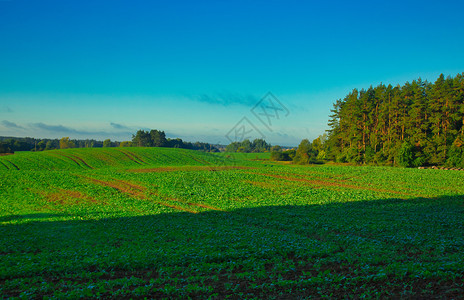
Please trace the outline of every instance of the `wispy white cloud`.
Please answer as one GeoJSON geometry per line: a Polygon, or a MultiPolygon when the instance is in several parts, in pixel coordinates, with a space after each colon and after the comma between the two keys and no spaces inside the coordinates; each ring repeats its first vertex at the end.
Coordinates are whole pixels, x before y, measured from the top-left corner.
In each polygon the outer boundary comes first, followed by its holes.
{"type": "Polygon", "coordinates": [[[84,138],[102,138],[109,137],[117,135],[118,136],[131,136],[131,131],[126,131],[122,132],[120,131],[116,132],[113,130],[107,130],[109,131],[101,130],[97,131],[89,130],[76,129],[71,127],[60,125],[51,125],[40,122],[36,123],[29,124],[29,129],[55,135],[67,135],[79,137],[84,138]]]}
{"type": "Polygon", "coordinates": [[[131,130],[131,128],[127,126],[117,123],[111,122],[110,124],[112,128],[116,129],[117,130],[131,130]]]}
{"type": "Polygon", "coordinates": [[[63,133],[69,134],[70,133],[78,134],[81,133],[89,133],[87,132],[81,131],[61,125],[50,125],[43,123],[34,123],[29,125],[33,128],[39,129],[50,132],[63,133]]]}
{"type": "Polygon", "coordinates": [[[226,106],[234,105],[253,106],[261,99],[252,95],[242,95],[234,93],[226,92],[220,92],[222,93],[208,94],[204,94],[192,97],[193,100],[210,104],[226,106]]]}
{"type": "Polygon", "coordinates": [[[23,129],[25,128],[21,126],[16,124],[16,123],[5,120],[4,120],[0,123],[5,127],[15,129],[23,129]]]}

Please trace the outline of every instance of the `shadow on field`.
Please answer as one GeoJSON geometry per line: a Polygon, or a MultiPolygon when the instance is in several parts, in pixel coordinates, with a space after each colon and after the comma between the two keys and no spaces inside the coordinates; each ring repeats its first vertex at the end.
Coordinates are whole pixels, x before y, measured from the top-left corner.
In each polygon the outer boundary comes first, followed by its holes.
{"type": "MultiPolygon", "coordinates": [[[[447,272],[462,282],[463,275],[464,229],[464,195],[428,199],[422,198],[407,200],[386,199],[322,205],[296,206],[272,206],[238,209],[230,212],[176,213],[131,217],[106,218],[97,220],[42,221],[54,215],[44,214],[1,217],[0,223],[29,218],[31,222],[16,224],[4,224],[0,226],[0,254],[7,263],[3,268],[0,280],[44,276],[41,280],[57,282],[59,278],[87,272],[98,273],[97,278],[109,280],[134,276],[147,283],[152,279],[164,280],[179,289],[187,283],[181,281],[193,276],[202,277],[201,284],[209,286],[220,295],[231,293],[223,281],[241,285],[240,291],[250,292],[253,284],[272,284],[278,281],[315,277],[328,270],[347,279],[360,277],[353,285],[372,284],[371,289],[389,283],[393,295],[398,295],[416,281],[417,288],[436,289],[443,293],[453,289],[451,296],[464,290],[448,277],[439,278],[447,272]],[[256,272],[265,272],[263,277],[237,277],[246,272],[251,276],[256,272]],[[383,274],[384,279],[371,282],[378,274],[383,274]],[[434,273],[439,265],[441,273],[434,273]],[[183,280],[173,282],[175,277],[183,280]],[[420,277],[426,272],[428,277],[420,277]],[[366,276],[375,276],[368,280],[366,276]]],[[[158,290],[159,295],[169,295],[158,290]]],[[[353,293],[365,291],[366,287],[353,293]]]]}
{"type": "Polygon", "coordinates": [[[0,222],[8,222],[20,220],[38,220],[48,218],[52,218],[58,216],[58,215],[50,213],[37,213],[35,214],[13,215],[11,215],[0,217],[0,222]]]}

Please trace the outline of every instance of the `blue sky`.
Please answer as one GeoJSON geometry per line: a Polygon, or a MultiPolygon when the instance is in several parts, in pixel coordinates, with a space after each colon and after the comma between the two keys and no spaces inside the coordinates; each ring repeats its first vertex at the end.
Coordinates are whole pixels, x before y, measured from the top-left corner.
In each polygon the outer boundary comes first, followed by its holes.
{"type": "Polygon", "coordinates": [[[48,1],[0,0],[0,135],[58,138],[63,137],[126,140],[139,128],[164,130],[171,137],[215,143],[228,143],[227,135],[245,117],[256,129],[249,137],[264,136],[271,144],[296,145],[303,138],[314,139],[327,128],[328,115],[334,101],[345,96],[352,88],[365,88],[381,83],[397,85],[420,77],[433,82],[440,73],[453,76],[464,71],[464,24],[462,20],[464,1],[364,1],[360,2],[260,1],[48,1]],[[263,123],[251,110],[270,91],[289,114],[275,114],[271,125],[263,123]]]}

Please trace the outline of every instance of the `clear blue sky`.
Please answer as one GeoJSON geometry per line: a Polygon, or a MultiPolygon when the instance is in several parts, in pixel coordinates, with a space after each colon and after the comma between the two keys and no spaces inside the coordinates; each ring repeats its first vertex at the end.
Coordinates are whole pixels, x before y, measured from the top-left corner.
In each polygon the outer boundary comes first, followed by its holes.
{"type": "Polygon", "coordinates": [[[353,88],[364,88],[381,83],[397,85],[420,77],[433,82],[440,73],[453,76],[464,71],[464,23],[462,19],[464,1],[326,1],[113,1],[91,0],[48,1],[0,0],[0,135],[16,136],[89,138],[127,140],[139,128],[164,130],[171,137],[180,137],[186,140],[227,143],[226,135],[245,116],[272,144],[295,145],[303,138],[313,139],[325,131],[330,108],[335,100],[343,97],[353,88]],[[273,119],[272,126],[265,127],[250,110],[268,92],[272,92],[288,110],[288,115],[273,119]]]}

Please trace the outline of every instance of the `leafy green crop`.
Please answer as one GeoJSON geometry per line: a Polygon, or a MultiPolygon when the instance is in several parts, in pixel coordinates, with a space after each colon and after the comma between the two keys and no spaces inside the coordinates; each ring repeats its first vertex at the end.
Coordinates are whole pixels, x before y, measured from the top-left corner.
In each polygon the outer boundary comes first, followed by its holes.
{"type": "Polygon", "coordinates": [[[0,170],[86,170],[113,167],[121,168],[151,166],[180,165],[207,165],[224,159],[209,153],[184,149],[160,148],[145,148],[91,148],[73,149],[55,150],[40,152],[21,152],[14,155],[0,156],[0,170]]]}
{"type": "Polygon", "coordinates": [[[307,166],[284,165],[261,160],[253,156],[232,156],[228,154],[213,154],[177,149],[149,148],[129,148],[122,153],[119,149],[75,149],[34,153],[21,153],[0,158],[5,167],[0,172],[0,296],[23,298],[103,298],[114,297],[137,298],[280,298],[322,297],[339,298],[459,298],[464,294],[464,200],[464,172],[439,170],[398,169],[385,167],[307,166]]]}

